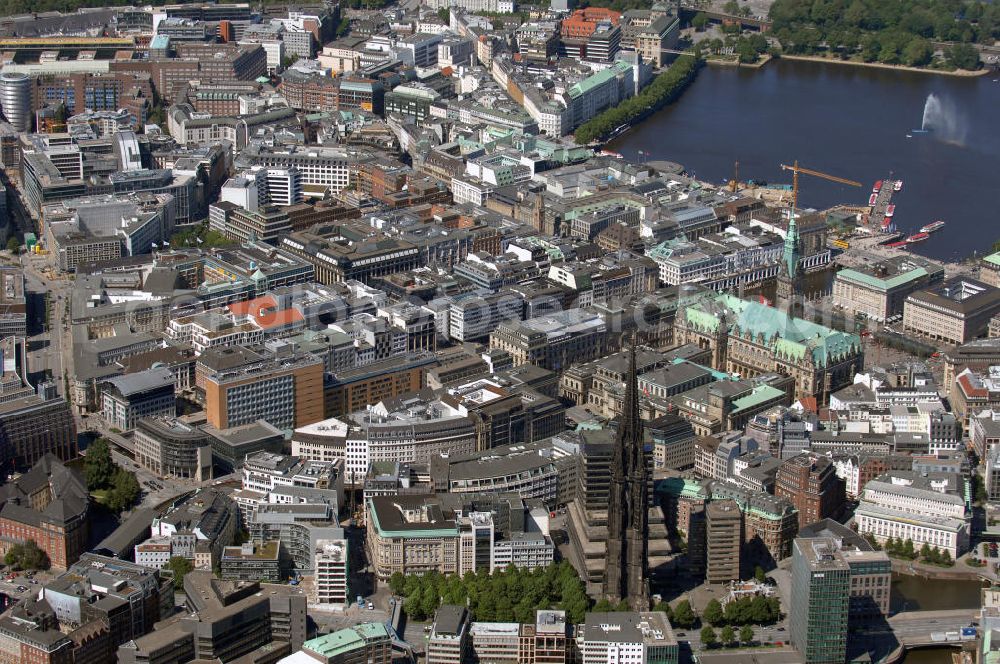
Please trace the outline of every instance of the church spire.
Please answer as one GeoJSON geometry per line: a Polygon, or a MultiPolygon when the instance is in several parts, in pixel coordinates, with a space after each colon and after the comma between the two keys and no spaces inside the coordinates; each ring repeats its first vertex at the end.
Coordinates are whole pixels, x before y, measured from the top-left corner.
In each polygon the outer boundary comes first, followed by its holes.
{"type": "Polygon", "coordinates": [[[649,609],[648,566],[648,501],[649,478],[643,435],[643,425],[640,417],[636,350],[633,342],[629,352],[629,363],[624,408],[618,424],[611,460],[611,481],[608,512],[608,552],[604,581],[604,593],[612,603],[625,599],[633,610],[640,611],[649,609]]]}
{"type": "Polygon", "coordinates": [[[794,209],[793,209],[790,216],[788,227],[785,237],[783,259],[787,273],[790,278],[794,278],[797,274],[799,265],[800,253],[800,239],[794,209]]]}

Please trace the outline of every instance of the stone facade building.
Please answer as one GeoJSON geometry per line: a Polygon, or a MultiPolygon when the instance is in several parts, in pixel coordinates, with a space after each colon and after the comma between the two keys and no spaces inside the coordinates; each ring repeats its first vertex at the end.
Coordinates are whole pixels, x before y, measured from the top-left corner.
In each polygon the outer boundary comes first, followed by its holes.
{"type": "Polygon", "coordinates": [[[692,343],[712,351],[712,368],[748,378],[774,372],[788,375],[794,379],[794,398],[799,399],[815,397],[819,403],[826,404],[831,393],[852,383],[854,375],[863,367],[863,352],[860,337],[819,325],[758,302],[743,300],[728,294],[705,296],[679,310],[675,323],[675,341],[680,344],[692,343]]]}

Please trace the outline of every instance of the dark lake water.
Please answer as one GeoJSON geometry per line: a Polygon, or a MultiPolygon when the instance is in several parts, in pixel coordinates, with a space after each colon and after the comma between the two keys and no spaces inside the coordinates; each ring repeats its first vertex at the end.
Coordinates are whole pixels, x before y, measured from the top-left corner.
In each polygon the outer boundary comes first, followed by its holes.
{"type": "Polygon", "coordinates": [[[809,177],[800,179],[800,204],[821,209],[839,203],[866,204],[873,182],[892,175],[904,181],[904,189],[895,197],[897,226],[908,233],[938,218],[947,222],[946,228],[916,248],[919,253],[939,259],[962,258],[1000,238],[1000,95],[1000,74],[966,78],[807,62],[776,61],[758,70],[727,67],[705,67],[679,101],[618,138],[610,147],[635,160],[642,149],[645,159],[663,159],[679,162],[701,179],[718,182],[732,177],[734,161],[739,160],[740,180],[753,179],[776,183],[791,183],[791,174],[782,172],[778,164],[799,160],[800,165],[865,183],[860,189],[809,177]],[[929,95],[934,95],[931,112],[938,128],[934,133],[905,135],[921,125],[929,95]]]}
{"type": "Polygon", "coordinates": [[[927,578],[909,575],[894,574],[892,580],[891,608],[893,612],[904,610],[944,610],[977,608],[981,606],[981,591],[983,584],[975,580],[958,580],[927,578]]]}

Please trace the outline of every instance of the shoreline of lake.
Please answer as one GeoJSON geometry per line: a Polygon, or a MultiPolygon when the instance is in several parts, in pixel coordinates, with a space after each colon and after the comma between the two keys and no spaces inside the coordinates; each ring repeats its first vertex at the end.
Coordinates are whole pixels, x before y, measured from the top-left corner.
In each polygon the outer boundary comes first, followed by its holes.
{"type": "Polygon", "coordinates": [[[782,54],[771,59],[836,64],[887,70],[951,76],[963,78],[971,78],[984,76],[990,74],[991,70],[985,66],[981,69],[972,71],[959,69],[951,71],[874,62],[863,62],[818,56],[788,55],[782,54]]]}

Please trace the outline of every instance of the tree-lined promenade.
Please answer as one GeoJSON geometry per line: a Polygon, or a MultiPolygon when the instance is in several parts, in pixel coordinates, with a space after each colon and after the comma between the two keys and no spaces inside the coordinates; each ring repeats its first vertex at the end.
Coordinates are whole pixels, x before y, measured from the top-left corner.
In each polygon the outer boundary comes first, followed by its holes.
{"type": "Polygon", "coordinates": [[[642,90],[639,94],[604,112],[581,125],[575,132],[575,139],[578,143],[583,144],[605,139],[618,128],[641,120],[676,100],[684,90],[694,79],[701,65],[700,61],[690,56],[680,56],[668,69],[657,76],[652,83],[642,90]]]}

